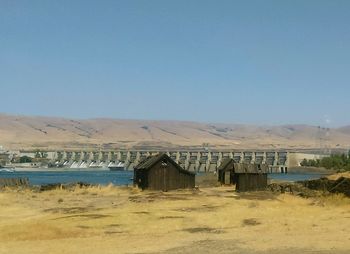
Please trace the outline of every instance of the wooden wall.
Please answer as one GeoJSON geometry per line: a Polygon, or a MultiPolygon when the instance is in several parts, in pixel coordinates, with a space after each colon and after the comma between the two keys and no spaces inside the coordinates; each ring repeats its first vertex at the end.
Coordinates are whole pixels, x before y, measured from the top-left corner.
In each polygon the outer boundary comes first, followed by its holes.
{"type": "Polygon", "coordinates": [[[148,170],[143,169],[139,170],[135,170],[134,176],[135,182],[140,188],[144,189],[161,190],[165,191],[178,189],[195,188],[195,174],[188,173],[181,171],[171,163],[169,161],[166,166],[162,165],[161,161],[148,170]]]}
{"type": "Polygon", "coordinates": [[[257,174],[247,173],[245,174],[236,174],[237,183],[236,186],[236,190],[239,191],[249,191],[264,190],[267,186],[267,174],[257,174]]]}

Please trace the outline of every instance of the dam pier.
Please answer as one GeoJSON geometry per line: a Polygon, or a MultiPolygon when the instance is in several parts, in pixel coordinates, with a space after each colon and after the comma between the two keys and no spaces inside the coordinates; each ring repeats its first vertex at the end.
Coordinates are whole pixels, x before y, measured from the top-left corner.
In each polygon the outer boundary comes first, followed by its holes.
{"type": "MultiPolygon", "coordinates": [[[[187,170],[195,172],[214,172],[220,166],[221,162],[227,158],[232,158],[236,163],[267,164],[271,172],[282,173],[286,173],[289,167],[297,163],[295,159],[290,160],[294,152],[284,151],[140,151],[132,150],[110,151],[74,151],[63,150],[59,151],[40,151],[40,154],[45,155],[45,159],[49,161],[50,165],[56,165],[57,167],[76,168],[83,168],[106,167],[112,166],[121,161],[127,170],[131,170],[141,161],[149,156],[164,152],[171,158],[187,170]]],[[[26,156],[35,158],[39,151],[21,151],[19,156],[26,156]]]]}

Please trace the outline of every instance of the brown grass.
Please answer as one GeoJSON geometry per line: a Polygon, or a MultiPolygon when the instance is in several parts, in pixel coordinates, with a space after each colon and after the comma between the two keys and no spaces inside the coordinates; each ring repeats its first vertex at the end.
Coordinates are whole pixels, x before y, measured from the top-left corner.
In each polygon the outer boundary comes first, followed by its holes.
{"type": "Polygon", "coordinates": [[[344,173],[339,173],[328,176],[327,178],[331,180],[336,180],[341,177],[350,178],[350,172],[342,172],[344,173]]]}
{"type": "Polygon", "coordinates": [[[271,196],[267,199],[263,198],[264,193],[239,194],[232,192],[229,187],[207,188],[196,191],[178,191],[165,193],[139,190],[131,188],[120,188],[112,186],[79,188],[68,191],[59,189],[38,193],[28,190],[9,190],[0,193],[0,253],[90,253],[203,253],[203,247],[206,253],[289,253],[284,251],[293,249],[293,253],[315,251],[311,253],[347,253],[350,249],[350,208],[349,199],[339,195],[314,199],[305,199],[285,194],[277,196],[271,196]],[[64,202],[57,202],[60,198],[64,202]]]}

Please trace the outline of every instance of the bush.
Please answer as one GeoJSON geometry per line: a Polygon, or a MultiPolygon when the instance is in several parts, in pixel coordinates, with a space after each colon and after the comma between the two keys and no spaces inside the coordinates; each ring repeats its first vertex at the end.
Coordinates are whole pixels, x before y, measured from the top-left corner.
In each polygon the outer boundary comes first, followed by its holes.
{"type": "Polygon", "coordinates": [[[34,160],[30,157],[26,156],[22,156],[22,158],[21,156],[19,162],[22,163],[30,163],[34,160]]]}
{"type": "Polygon", "coordinates": [[[335,154],[337,155],[332,155],[329,157],[325,157],[321,159],[314,160],[310,160],[304,159],[303,160],[300,164],[301,166],[318,167],[323,167],[327,169],[334,169],[338,170],[342,169],[350,171],[350,157],[344,154],[338,155],[340,154],[335,154]]]}

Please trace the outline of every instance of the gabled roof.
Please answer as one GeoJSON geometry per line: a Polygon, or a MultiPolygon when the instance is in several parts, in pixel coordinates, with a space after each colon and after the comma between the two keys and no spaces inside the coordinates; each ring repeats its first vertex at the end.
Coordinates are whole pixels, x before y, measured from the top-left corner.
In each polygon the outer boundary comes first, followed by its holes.
{"type": "Polygon", "coordinates": [[[229,164],[233,162],[233,159],[231,158],[227,158],[223,160],[218,168],[218,170],[222,170],[226,169],[226,168],[229,164]]]}
{"type": "Polygon", "coordinates": [[[159,161],[165,157],[163,156],[167,154],[157,154],[159,155],[149,156],[147,157],[138,164],[134,169],[147,169],[151,167],[157,163],[159,161]]]}
{"type": "Polygon", "coordinates": [[[219,172],[221,170],[233,170],[234,173],[268,173],[268,166],[265,164],[259,164],[241,163],[237,163],[231,158],[228,158],[224,159],[218,168],[219,172]],[[232,163],[232,166],[229,165],[232,163]],[[226,167],[231,166],[228,168],[226,167]]]}
{"type": "Polygon", "coordinates": [[[169,162],[173,164],[178,170],[184,173],[195,175],[195,173],[188,171],[184,169],[167,155],[168,154],[162,153],[157,155],[147,157],[147,158],[142,161],[135,167],[133,168],[136,170],[148,170],[160,161],[164,160],[165,159],[169,162]]]}

